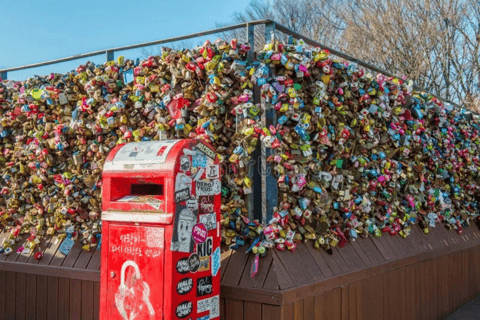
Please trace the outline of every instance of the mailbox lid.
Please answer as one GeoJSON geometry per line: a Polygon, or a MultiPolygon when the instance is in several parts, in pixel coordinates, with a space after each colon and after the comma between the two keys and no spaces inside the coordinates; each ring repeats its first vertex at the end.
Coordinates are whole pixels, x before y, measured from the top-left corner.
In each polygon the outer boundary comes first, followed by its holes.
{"type": "Polygon", "coordinates": [[[106,271],[107,279],[106,302],[107,319],[139,319],[162,318],[163,305],[165,250],[165,229],[158,226],[141,226],[118,224],[110,224],[108,230],[109,246],[104,249],[108,250],[106,271]]]}
{"type": "Polygon", "coordinates": [[[160,141],[151,141],[133,142],[117,146],[112,150],[106,159],[103,170],[103,174],[127,172],[127,173],[136,172],[141,172],[149,176],[156,175],[160,172],[164,174],[173,170],[177,159],[177,155],[184,145],[188,144],[190,140],[164,140],[160,141]]]}

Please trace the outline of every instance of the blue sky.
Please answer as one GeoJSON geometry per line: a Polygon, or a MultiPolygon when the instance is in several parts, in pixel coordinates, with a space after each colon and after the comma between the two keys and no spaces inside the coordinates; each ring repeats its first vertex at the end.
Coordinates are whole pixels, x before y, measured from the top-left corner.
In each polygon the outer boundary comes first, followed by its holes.
{"type": "MultiPolygon", "coordinates": [[[[0,69],[18,66],[60,58],[82,53],[173,37],[213,29],[216,23],[230,23],[232,14],[236,11],[243,11],[251,0],[139,0],[135,1],[117,0],[0,0],[0,69]]],[[[67,72],[88,61],[102,63],[106,60],[104,55],[64,63],[9,73],[8,79],[22,80],[36,74],[42,75],[52,72],[67,72]]],[[[141,57],[140,48],[114,54],[116,56],[123,55],[127,58],[141,57]]],[[[193,47],[206,38],[205,37],[189,41],[193,47]]],[[[215,40],[218,36],[211,36],[210,39],[215,40]]]]}

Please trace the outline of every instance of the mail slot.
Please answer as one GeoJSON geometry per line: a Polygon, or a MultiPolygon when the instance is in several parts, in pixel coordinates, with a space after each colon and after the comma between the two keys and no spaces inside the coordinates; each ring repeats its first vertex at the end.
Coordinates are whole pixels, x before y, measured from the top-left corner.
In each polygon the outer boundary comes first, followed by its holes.
{"type": "Polygon", "coordinates": [[[221,169],[214,149],[201,140],[187,139],[127,143],[115,147],[106,158],[103,172],[101,293],[100,313],[102,319],[214,319],[220,317],[220,241],[221,169]]]}

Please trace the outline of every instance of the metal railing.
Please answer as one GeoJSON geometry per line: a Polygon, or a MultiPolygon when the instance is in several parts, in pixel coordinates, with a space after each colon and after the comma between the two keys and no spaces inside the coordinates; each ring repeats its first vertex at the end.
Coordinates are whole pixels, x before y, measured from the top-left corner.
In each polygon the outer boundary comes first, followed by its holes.
{"type": "MultiPolygon", "coordinates": [[[[177,37],[114,48],[96,51],[48,61],[10,68],[0,69],[0,78],[7,79],[8,73],[9,72],[50,65],[105,54],[107,61],[113,61],[115,52],[146,47],[215,34],[221,33],[241,28],[245,28],[246,32],[245,36],[251,48],[247,57],[249,61],[254,61],[254,30],[255,25],[265,25],[265,43],[274,42],[276,31],[279,31],[285,34],[299,39],[303,39],[305,43],[311,46],[329,50],[330,53],[338,57],[355,63],[365,68],[390,77],[399,77],[389,72],[381,69],[369,63],[357,59],[349,55],[319,43],[292,30],[272,20],[267,19],[233,25],[177,37]]],[[[264,222],[270,220],[273,214],[273,208],[278,204],[278,190],[277,181],[271,173],[273,168],[266,162],[267,157],[271,154],[272,150],[267,148],[263,144],[255,150],[255,155],[261,157],[261,174],[256,170],[249,174],[256,179],[254,181],[261,181],[261,193],[257,190],[252,194],[248,196],[247,203],[247,207],[250,217],[260,219],[264,222]],[[260,203],[259,194],[261,194],[261,201],[260,203]]],[[[266,111],[262,117],[262,125],[267,126],[276,124],[276,112],[272,109],[266,111]]],[[[254,103],[261,103],[259,89],[256,85],[254,97],[254,103]]],[[[442,101],[450,104],[457,108],[462,108],[457,104],[441,98],[437,98],[442,101]]],[[[414,90],[419,91],[426,91],[421,88],[414,86],[414,90]]],[[[260,186],[256,184],[256,189],[260,186]]]]}

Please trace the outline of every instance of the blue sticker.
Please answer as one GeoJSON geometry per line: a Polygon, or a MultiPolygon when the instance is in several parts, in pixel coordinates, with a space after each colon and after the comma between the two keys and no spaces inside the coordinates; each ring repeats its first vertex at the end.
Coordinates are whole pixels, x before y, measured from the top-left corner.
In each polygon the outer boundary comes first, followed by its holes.
{"type": "Polygon", "coordinates": [[[205,154],[198,152],[193,156],[192,157],[192,167],[199,167],[204,168],[206,167],[207,157],[205,154]]]}
{"type": "Polygon", "coordinates": [[[199,318],[196,319],[199,320],[208,320],[211,318],[209,317],[211,316],[207,315],[199,318]]]}
{"type": "Polygon", "coordinates": [[[65,255],[68,255],[70,251],[74,244],[74,241],[69,237],[65,239],[60,246],[59,249],[60,252],[65,255]]]}
{"type": "Polygon", "coordinates": [[[123,79],[125,84],[127,84],[131,82],[133,82],[134,78],[133,71],[133,69],[129,69],[129,70],[123,72],[123,79]]]}
{"type": "Polygon", "coordinates": [[[218,247],[214,252],[212,256],[212,272],[213,276],[216,276],[220,268],[221,260],[221,256],[220,247],[218,247]]]}

